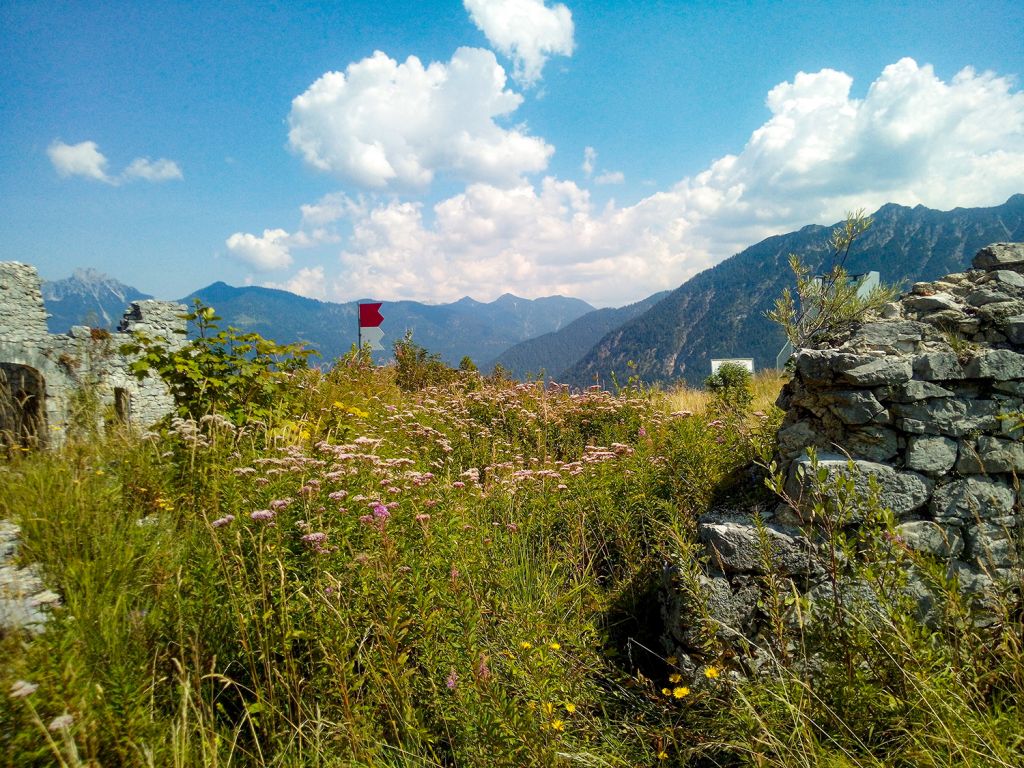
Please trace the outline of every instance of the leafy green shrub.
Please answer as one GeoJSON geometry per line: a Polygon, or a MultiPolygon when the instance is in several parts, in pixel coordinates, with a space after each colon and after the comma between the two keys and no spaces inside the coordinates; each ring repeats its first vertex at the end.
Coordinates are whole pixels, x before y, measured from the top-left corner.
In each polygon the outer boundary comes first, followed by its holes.
{"type": "Polygon", "coordinates": [[[744,366],[734,363],[723,363],[716,372],[705,380],[705,388],[713,393],[718,407],[727,411],[736,412],[743,412],[749,407],[753,399],[753,392],[752,388],[753,376],[744,366]]]}
{"type": "Polygon", "coordinates": [[[430,352],[413,341],[412,330],[406,332],[403,338],[395,341],[393,345],[393,350],[397,372],[396,383],[402,390],[412,392],[439,385],[452,381],[455,377],[454,372],[445,365],[438,354],[430,352]]]}
{"type": "Polygon", "coordinates": [[[833,231],[829,241],[830,263],[824,275],[813,275],[810,267],[794,254],[789,256],[789,263],[796,279],[796,295],[787,287],[766,316],[781,325],[790,343],[797,349],[830,342],[853,325],[895,298],[899,292],[897,286],[879,284],[863,297],[859,295],[860,283],[851,280],[845,268],[845,263],[854,242],[871,227],[872,220],[861,211],[847,214],[845,222],[833,231]]]}
{"type": "Polygon", "coordinates": [[[180,416],[198,419],[208,415],[221,415],[236,424],[243,424],[252,419],[269,420],[289,389],[289,373],[307,367],[309,357],[318,353],[299,344],[282,345],[252,333],[242,333],[231,327],[219,331],[216,322],[220,319],[211,307],[205,306],[196,298],[192,311],[183,317],[194,326],[197,336],[181,347],[168,344],[168,340],[135,331],[133,341],[121,346],[122,353],[136,357],[131,365],[132,371],[141,379],[152,373],[159,375],[169,387],[180,416]]]}

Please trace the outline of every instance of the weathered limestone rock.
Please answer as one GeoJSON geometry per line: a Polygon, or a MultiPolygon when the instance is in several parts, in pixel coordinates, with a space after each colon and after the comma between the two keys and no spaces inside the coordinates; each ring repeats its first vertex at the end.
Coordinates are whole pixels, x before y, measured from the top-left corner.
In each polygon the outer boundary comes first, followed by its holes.
{"type": "Polygon", "coordinates": [[[1004,328],[1008,341],[1014,344],[1024,346],[1024,315],[1017,315],[1006,319],[1004,328]]]}
{"type": "MultiPolygon", "coordinates": [[[[713,516],[707,516],[698,523],[698,536],[705,545],[710,561],[726,574],[745,573],[765,573],[762,541],[756,525],[751,520],[725,519],[713,516]]],[[[765,522],[762,527],[766,542],[771,550],[771,558],[775,571],[785,575],[807,572],[809,560],[806,540],[795,531],[765,522]]]]}
{"type": "Polygon", "coordinates": [[[905,359],[879,358],[842,371],[839,376],[840,380],[855,386],[866,387],[872,387],[882,385],[892,385],[908,382],[912,377],[913,373],[911,361],[905,359]]]}
{"type": "MultiPolygon", "coordinates": [[[[841,475],[853,479],[856,491],[866,498],[870,492],[870,484],[873,479],[879,488],[879,500],[882,506],[890,509],[898,516],[910,513],[924,505],[931,494],[933,481],[915,472],[901,472],[886,464],[862,460],[852,460],[838,454],[818,454],[818,466],[826,471],[829,481],[841,475]]],[[[812,464],[806,455],[793,462],[787,482],[787,493],[798,499],[806,492],[812,464]]]]}
{"type": "Polygon", "coordinates": [[[936,519],[949,520],[967,520],[1003,517],[1012,513],[1014,501],[1014,490],[1007,484],[1001,481],[984,478],[971,477],[957,480],[937,488],[931,500],[930,510],[936,519]]]}
{"type": "Polygon", "coordinates": [[[938,310],[954,310],[959,311],[961,305],[957,300],[947,293],[940,292],[928,295],[912,295],[905,298],[902,303],[905,308],[917,312],[932,312],[938,310]]]}
{"type": "Polygon", "coordinates": [[[840,419],[846,425],[859,425],[871,423],[884,424],[889,422],[890,418],[887,410],[874,396],[869,390],[834,390],[819,397],[819,401],[840,419]]]}
{"type": "Polygon", "coordinates": [[[988,568],[1001,570],[1018,563],[1018,555],[1016,550],[1015,537],[1016,518],[1010,517],[998,522],[992,521],[982,521],[966,528],[967,556],[988,568]]]}
{"type": "Polygon", "coordinates": [[[884,390],[876,389],[875,396],[880,400],[887,399],[895,403],[913,403],[921,400],[939,397],[949,397],[955,395],[954,391],[927,381],[913,380],[897,385],[891,386],[884,390]]]}
{"type": "Polygon", "coordinates": [[[1024,378],[1024,355],[1010,350],[1002,349],[989,349],[971,358],[964,367],[964,373],[967,378],[978,379],[988,379],[999,381],[1019,380],[1024,378]]]}
{"type": "Polygon", "coordinates": [[[929,351],[916,357],[913,363],[915,374],[925,381],[951,381],[965,378],[962,367],[956,355],[949,349],[944,350],[929,351]]]}
{"type": "Polygon", "coordinates": [[[956,466],[960,474],[982,474],[1024,472],[1024,444],[1019,440],[1002,439],[990,436],[980,436],[975,443],[966,442],[961,444],[958,460],[956,466]]]}
{"type": "Polygon", "coordinates": [[[845,446],[852,454],[874,462],[884,462],[897,456],[899,451],[899,436],[895,430],[883,427],[867,426],[856,429],[850,430],[845,437],[845,446]]]}
{"type": "Polygon", "coordinates": [[[908,438],[905,459],[905,466],[909,469],[934,474],[945,473],[953,467],[957,460],[958,446],[957,441],[941,436],[922,436],[908,438]]]}
{"type": "Polygon", "coordinates": [[[1024,243],[994,243],[980,250],[973,259],[973,266],[977,269],[988,271],[1002,269],[1007,267],[1024,266],[1024,243]]]}
{"type": "Polygon", "coordinates": [[[901,354],[915,351],[920,343],[926,341],[942,341],[942,335],[930,325],[914,321],[904,320],[866,323],[859,327],[847,343],[849,350],[856,353],[877,352],[888,354],[901,354]]]}
{"type": "Polygon", "coordinates": [[[917,551],[933,555],[940,558],[954,558],[960,555],[964,549],[964,542],[961,533],[954,527],[940,525],[932,521],[924,520],[904,522],[897,526],[897,533],[907,546],[917,551]]]}

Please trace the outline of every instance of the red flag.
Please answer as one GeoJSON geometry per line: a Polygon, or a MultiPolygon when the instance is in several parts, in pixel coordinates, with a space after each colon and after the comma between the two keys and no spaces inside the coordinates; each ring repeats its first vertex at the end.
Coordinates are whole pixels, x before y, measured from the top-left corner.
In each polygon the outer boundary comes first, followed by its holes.
{"type": "Polygon", "coordinates": [[[358,304],[359,314],[359,327],[364,328],[375,328],[380,326],[383,321],[383,317],[380,312],[381,303],[358,304]]]}

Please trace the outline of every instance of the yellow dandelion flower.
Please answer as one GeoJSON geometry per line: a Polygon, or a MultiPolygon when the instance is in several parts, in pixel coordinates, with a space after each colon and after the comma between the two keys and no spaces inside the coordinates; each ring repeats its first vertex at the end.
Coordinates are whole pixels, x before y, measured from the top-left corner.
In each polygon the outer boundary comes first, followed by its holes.
{"type": "Polygon", "coordinates": [[[572,703],[565,703],[564,707],[567,713],[571,714],[576,711],[576,705],[572,703]]]}
{"type": "Polygon", "coordinates": [[[560,732],[564,731],[565,727],[564,723],[561,719],[557,719],[551,722],[551,728],[556,731],[560,732]]]}
{"type": "Polygon", "coordinates": [[[669,688],[665,687],[661,689],[661,693],[666,696],[671,695],[672,691],[669,688]]]}
{"type": "Polygon", "coordinates": [[[680,686],[673,688],[672,693],[673,697],[677,699],[681,699],[689,695],[690,691],[688,687],[683,686],[680,686]]]}
{"type": "Polygon", "coordinates": [[[662,760],[664,760],[668,758],[668,753],[663,750],[662,750],[657,753],[657,759],[662,760]]]}
{"type": "Polygon", "coordinates": [[[524,650],[528,650],[532,648],[532,644],[530,642],[526,641],[522,641],[520,644],[520,648],[524,650]]]}
{"type": "Polygon", "coordinates": [[[548,645],[550,649],[555,651],[560,650],[561,646],[558,642],[553,642],[548,645]]]}
{"type": "Polygon", "coordinates": [[[678,664],[678,659],[675,655],[667,657],[666,662],[669,665],[674,666],[678,664]]]}
{"type": "Polygon", "coordinates": [[[676,673],[669,676],[669,681],[673,683],[679,683],[682,678],[681,674],[676,673]]]}
{"type": "Polygon", "coordinates": [[[707,679],[715,679],[719,677],[720,672],[718,668],[714,666],[709,666],[704,670],[704,674],[707,679]]]}

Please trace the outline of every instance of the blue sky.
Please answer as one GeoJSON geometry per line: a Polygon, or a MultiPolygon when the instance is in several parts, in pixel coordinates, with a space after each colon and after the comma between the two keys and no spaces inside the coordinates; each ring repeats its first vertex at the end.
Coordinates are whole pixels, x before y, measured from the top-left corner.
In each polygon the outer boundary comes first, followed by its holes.
{"type": "Polygon", "coordinates": [[[76,267],[95,267],[152,294],[173,299],[216,280],[279,286],[318,298],[448,301],[467,294],[486,301],[506,291],[530,297],[560,293],[617,306],[679,283],[768,234],[837,220],[849,209],[896,202],[942,208],[997,204],[1024,188],[1024,3],[568,2],[509,0],[343,3],[3,3],[0,7],[0,201],[0,259],[32,262],[46,279],[65,277],[76,267]]]}

